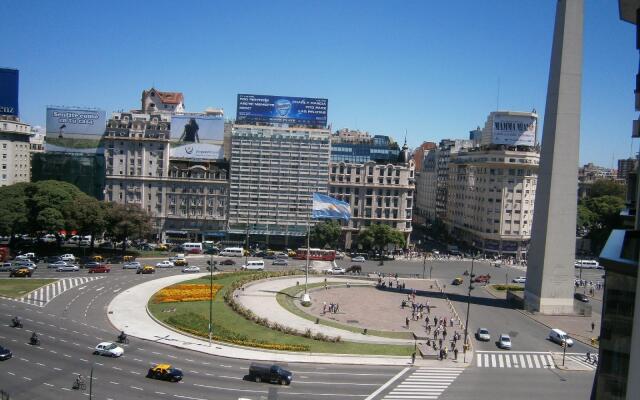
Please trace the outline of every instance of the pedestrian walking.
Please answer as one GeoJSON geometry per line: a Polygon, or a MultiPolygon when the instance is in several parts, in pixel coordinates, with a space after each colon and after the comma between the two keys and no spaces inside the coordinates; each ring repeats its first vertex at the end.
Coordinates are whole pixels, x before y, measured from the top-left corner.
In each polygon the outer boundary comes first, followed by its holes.
{"type": "Polygon", "coordinates": [[[324,313],[325,315],[327,306],[326,302],[327,301],[323,302],[323,315],[324,313]]]}
{"type": "Polygon", "coordinates": [[[443,341],[443,340],[441,337],[439,340],[439,347],[442,347],[443,341]]]}
{"type": "Polygon", "coordinates": [[[456,348],[455,347],[453,351],[454,351],[455,360],[457,361],[458,357],[458,349],[456,348]]]}
{"type": "Polygon", "coordinates": [[[595,324],[592,320],[591,325],[591,331],[594,332],[595,326],[595,324]]]}
{"type": "Polygon", "coordinates": [[[406,317],[406,322],[405,320],[406,326],[408,329],[409,327],[409,319],[410,318],[406,317]]]}
{"type": "Polygon", "coordinates": [[[411,363],[414,364],[415,364],[416,353],[414,351],[412,354],[412,358],[411,356],[412,360],[411,363]]]}

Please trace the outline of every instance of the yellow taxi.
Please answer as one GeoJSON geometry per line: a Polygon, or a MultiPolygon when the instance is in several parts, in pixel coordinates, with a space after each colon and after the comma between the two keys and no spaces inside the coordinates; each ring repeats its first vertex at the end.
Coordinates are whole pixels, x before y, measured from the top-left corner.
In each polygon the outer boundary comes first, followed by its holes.
{"type": "Polygon", "coordinates": [[[169,364],[157,364],[148,370],[146,377],[149,378],[169,381],[173,382],[177,382],[183,379],[183,375],[182,371],[173,367],[169,364]]]}
{"type": "Polygon", "coordinates": [[[146,265],[142,267],[137,269],[136,274],[151,274],[155,273],[155,267],[154,267],[150,265],[146,265]]]}
{"type": "Polygon", "coordinates": [[[31,277],[33,272],[31,269],[25,267],[21,267],[10,272],[10,277],[31,277]]]}
{"type": "Polygon", "coordinates": [[[166,251],[168,250],[168,246],[165,244],[159,244],[158,246],[157,244],[156,250],[161,251],[166,251]]]}
{"type": "Polygon", "coordinates": [[[452,284],[455,285],[461,285],[463,282],[463,278],[459,277],[457,277],[453,280],[452,284]]]}
{"type": "Polygon", "coordinates": [[[123,257],[123,261],[126,262],[130,262],[135,260],[135,257],[130,255],[127,255],[123,257]]]}
{"type": "Polygon", "coordinates": [[[99,255],[96,255],[91,258],[91,260],[94,262],[103,262],[104,260],[104,258],[103,257],[99,255]]]}
{"type": "Polygon", "coordinates": [[[178,258],[173,261],[174,266],[187,266],[188,264],[187,260],[183,258],[178,258]]]}

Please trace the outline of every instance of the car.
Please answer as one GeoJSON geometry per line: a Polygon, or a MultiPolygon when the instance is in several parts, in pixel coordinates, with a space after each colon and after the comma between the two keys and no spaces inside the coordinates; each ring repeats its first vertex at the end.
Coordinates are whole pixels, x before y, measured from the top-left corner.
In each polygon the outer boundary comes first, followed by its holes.
{"type": "Polygon", "coordinates": [[[31,277],[34,271],[30,269],[25,267],[21,267],[11,271],[9,276],[12,277],[31,277]]]}
{"type": "Polygon", "coordinates": [[[36,258],[35,254],[31,252],[29,253],[27,253],[21,254],[15,257],[15,260],[24,261],[35,260],[36,258]]]}
{"type": "Polygon", "coordinates": [[[137,269],[136,274],[151,274],[155,273],[155,269],[153,266],[149,265],[146,265],[142,267],[137,269]]]}
{"type": "Polygon", "coordinates": [[[507,350],[511,349],[512,344],[511,341],[510,336],[507,334],[501,334],[497,342],[497,346],[502,349],[507,349],[507,350]]]}
{"type": "Polygon", "coordinates": [[[146,376],[147,378],[163,380],[174,382],[177,382],[183,379],[183,374],[181,370],[174,368],[169,364],[158,364],[149,369],[146,376]]]}
{"type": "Polygon", "coordinates": [[[340,260],[344,259],[345,255],[343,252],[341,252],[337,251],[335,255],[335,259],[338,260],[340,260]]]}
{"type": "Polygon", "coordinates": [[[62,261],[71,262],[75,262],[75,256],[72,254],[64,254],[61,256],[60,257],[62,261]]]}
{"type": "Polygon", "coordinates": [[[512,280],[513,283],[522,283],[522,284],[526,283],[526,277],[517,277],[512,280]]]}
{"type": "Polygon", "coordinates": [[[87,269],[99,267],[104,265],[104,263],[93,261],[89,262],[87,262],[83,264],[83,268],[87,268],[87,269]]]}
{"type": "Polygon", "coordinates": [[[463,282],[463,278],[461,277],[457,277],[452,281],[452,285],[461,285],[463,282]]]}
{"type": "Polygon", "coordinates": [[[104,264],[99,264],[101,265],[91,267],[88,271],[88,273],[108,273],[110,272],[110,268],[108,265],[104,264]]]}
{"type": "Polygon", "coordinates": [[[171,261],[165,260],[156,264],[156,267],[159,268],[170,268],[174,266],[174,263],[171,261]]]}
{"type": "Polygon", "coordinates": [[[37,269],[37,265],[33,262],[29,261],[18,261],[14,263],[14,267],[24,267],[33,270],[37,269]]]}
{"type": "Polygon", "coordinates": [[[3,262],[5,263],[0,263],[0,271],[4,272],[11,271],[13,268],[12,264],[9,262],[3,262]]]}
{"type": "Polygon", "coordinates": [[[491,339],[490,332],[485,328],[478,328],[476,332],[476,339],[480,341],[490,341],[491,339]]]}
{"type": "Polygon", "coordinates": [[[184,258],[177,258],[173,261],[173,265],[178,267],[182,266],[186,266],[188,265],[188,261],[184,258]]]}
{"type": "Polygon", "coordinates": [[[282,385],[290,385],[292,380],[292,373],[289,371],[284,369],[277,365],[271,365],[252,363],[249,368],[249,378],[252,379],[256,382],[261,382],[278,383],[282,385]]]}
{"type": "Polygon", "coordinates": [[[335,275],[342,275],[346,273],[346,271],[345,269],[338,266],[335,266],[330,269],[325,270],[325,273],[335,275]]]}
{"type": "Polygon", "coordinates": [[[475,276],[474,282],[479,283],[488,283],[490,280],[490,275],[480,275],[476,277],[475,276]]]}
{"type": "Polygon", "coordinates": [[[215,247],[209,247],[211,248],[207,248],[204,250],[204,254],[209,255],[215,255],[219,254],[220,251],[221,250],[215,247]]]}
{"type": "Polygon", "coordinates": [[[284,265],[284,266],[288,265],[288,260],[283,258],[277,258],[272,261],[272,265],[284,265]]]}
{"type": "Polygon", "coordinates": [[[63,266],[70,265],[65,261],[59,260],[61,261],[56,261],[48,264],[48,268],[53,268],[53,269],[57,268],[61,266],[63,266]]]}
{"type": "Polygon", "coordinates": [[[196,273],[200,272],[200,268],[196,266],[188,266],[182,269],[183,274],[184,273],[196,273]]]}
{"type": "Polygon", "coordinates": [[[579,301],[586,303],[590,302],[589,301],[589,299],[585,294],[581,293],[576,293],[578,292],[574,293],[574,298],[579,301]]]}
{"type": "Polygon", "coordinates": [[[59,272],[76,272],[80,270],[80,269],[77,265],[73,265],[69,264],[69,265],[60,266],[56,268],[56,271],[59,272]]]}
{"type": "Polygon", "coordinates": [[[351,259],[352,262],[364,262],[366,261],[364,257],[362,256],[356,256],[351,259]]]}
{"type": "Polygon", "coordinates": [[[131,261],[133,262],[128,262],[124,263],[122,269],[138,269],[142,267],[141,263],[136,261],[131,261]]]}
{"type": "Polygon", "coordinates": [[[281,258],[283,259],[287,259],[289,257],[287,253],[283,252],[275,252],[274,255],[276,258],[277,259],[281,258]]]}
{"type": "Polygon", "coordinates": [[[566,343],[568,347],[569,347],[573,346],[574,342],[573,341],[567,334],[567,333],[559,329],[555,328],[550,331],[548,338],[551,341],[561,345],[564,343],[566,343]]]}
{"type": "Polygon", "coordinates": [[[222,261],[218,264],[223,265],[234,265],[237,263],[233,260],[231,259],[227,259],[222,261]]]}
{"type": "Polygon", "coordinates": [[[98,344],[95,348],[93,354],[98,355],[102,355],[112,357],[119,357],[123,355],[124,351],[123,349],[112,342],[103,342],[98,344]]]}
{"type": "Polygon", "coordinates": [[[9,349],[2,346],[0,346],[0,360],[7,360],[11,358],[12,358],[12,353],[9,349]]]}

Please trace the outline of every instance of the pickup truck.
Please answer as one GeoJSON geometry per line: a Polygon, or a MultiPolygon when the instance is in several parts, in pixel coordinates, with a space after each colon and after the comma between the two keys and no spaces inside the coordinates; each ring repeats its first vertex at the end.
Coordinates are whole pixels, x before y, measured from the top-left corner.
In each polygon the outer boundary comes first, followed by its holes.
{"type": "Polygon", "coordinates": [[[261,382],[278,383],[282,385],[290,385],[292,378],[292,372],[285,370],[277,365],[268,365],[255,363],[251,363],[249,370],[249,377],[256,382],[261,382]]]}

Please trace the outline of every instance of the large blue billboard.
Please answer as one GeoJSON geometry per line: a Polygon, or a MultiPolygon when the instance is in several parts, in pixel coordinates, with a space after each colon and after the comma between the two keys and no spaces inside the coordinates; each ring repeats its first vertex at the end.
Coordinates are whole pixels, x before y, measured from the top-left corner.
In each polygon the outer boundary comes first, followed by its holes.
{"type": "Polygon", "coordinates": [[[328,99],[262,95],[244,94],[238,94],[237,101],[237,107],[236,122],[241,123],[282,123],[292,125],[300,125],[312,127],[326,127],[327,121],[327,117],[328,99]]]}
{"type": "Polygon", "coordinates": [[[0,68],[0,115],[13,115],[18,116],[19,114],[18,102],[19,84],[19,71],[15,69],[0,68]]]}

